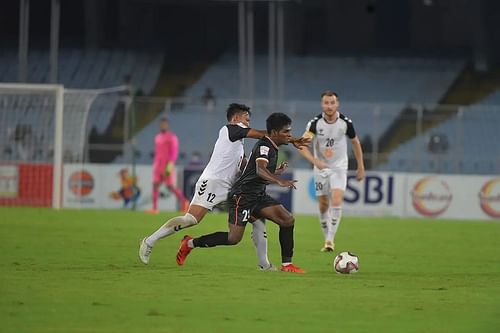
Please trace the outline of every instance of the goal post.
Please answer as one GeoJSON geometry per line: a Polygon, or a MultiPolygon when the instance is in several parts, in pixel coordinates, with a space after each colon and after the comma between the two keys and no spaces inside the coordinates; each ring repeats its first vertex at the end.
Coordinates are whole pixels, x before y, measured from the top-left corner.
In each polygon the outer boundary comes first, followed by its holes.
{"type": "Polygon", "coordinates": [[[98,96],[112,94],[117,95],[127,91],[128,86],[120,86],[102,89],[65,89],[64,85],[50,84],[34,84],[0,83],[0,206],[43,206],[57,209],[61,208],[63,195],[63,173],[64,163],[85,163],[88,134],[88,119],[91,108],[98,96]]]}
{"type": "Polygon", "coordinates": [[[0,203],[4,205],[26,205],[45,206],[49,205],[56,209],[60,209],[61,201],[61,185],[63,162],[62,148],[63,134],[64,89],[63,85],[45,84],[30,84],[0,83],[0,127],[2,147],[1,155],[2,181],[2,197],[0,203]],[[47,156],[35,156],[35,150],[34,146],[40,144],[45,145],[44,149],[52,152],[52,159],[47,156]],[[35,184],[37,190],[31,191],[25,187],[31,186],[19,177],[25,177],[35,182],[39,181],[44,184],[35,184]],[[46,188],[48,184],[46,177],[52,173],[51,190],[46,188]],[[52,164],[52,170],[47,172],[43,165],[52,164]]]}

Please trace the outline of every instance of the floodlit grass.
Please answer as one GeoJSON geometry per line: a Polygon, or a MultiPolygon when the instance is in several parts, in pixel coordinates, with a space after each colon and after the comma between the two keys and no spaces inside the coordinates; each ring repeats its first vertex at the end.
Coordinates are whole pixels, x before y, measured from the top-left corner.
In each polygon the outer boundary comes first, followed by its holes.
{"type": "MultiPolygon", "coordinates": [[[[296,216],[294,262],[308,271],[305,275],[276,272],[261,272],[256,269],[257,262],[251,239],[249,226],[243,242],[237,246],[194,250],[183,267],[176,266],[175,257],[180,238],[186,233],[196,236],[209,232],[226,229],[226,214],[210,214],[201,224],[157,243],[148,266],[144,266],[136,259],[140,239],[155,230],[173,213],[156,216],[147,215],[141,212],[61,210],[22,208],[0,208],[0,332],[7,332],[239,332],[500,332],[500,223],[373,218],[343,218],[337,237],[335,254],[344,250],[355,252],[360,258],[360,272],[353,275],[334,274],[331,264],[335,255],[319,252],[323,237],[316,217],[296,216]]],[[[268,222],[269,256],[276,265],[280,262],[277,226],[268,222]]]]}

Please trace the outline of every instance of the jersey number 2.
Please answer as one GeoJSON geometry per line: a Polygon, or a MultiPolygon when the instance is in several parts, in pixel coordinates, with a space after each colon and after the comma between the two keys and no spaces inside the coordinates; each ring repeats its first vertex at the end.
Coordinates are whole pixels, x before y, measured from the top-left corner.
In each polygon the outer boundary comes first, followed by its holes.
{"type": "Polygon", "coordinates": [[[247,210],[243,210],[242,213],[243,217],[242,220],[243,222],[247,222],[249,219],[250,215],[250,211],[249,209],[247,210]]]}

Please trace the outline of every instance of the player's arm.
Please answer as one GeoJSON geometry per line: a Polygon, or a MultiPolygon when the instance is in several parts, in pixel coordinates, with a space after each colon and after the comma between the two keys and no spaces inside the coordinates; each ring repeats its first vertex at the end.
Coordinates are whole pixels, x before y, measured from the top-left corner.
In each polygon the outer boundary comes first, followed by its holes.
{"type": "Polygon", "coordinates": [[[310,144],[311,140],[311,138],[302,136],[303,137],[292,137],[289,142],[290,143],[292,143],[295,148],[300,150],[302,148],[300,147],[306,146],[306,147],[310,144]]]}
{"type": "Polygon", "coordinates": [[[230,124],[228,125],[227,126],[229,139],[232,143],[233,142],[246,138],[251,138],[258,139],[263,138],[266,134],[267,132],[265,131],[242,127],[238,125],[234,124],[230,124]]]}
{"type": "Polygon", "coordinates": [[[278,167],[276,170],[274,174],[278,176],[283,174],[285,170],[286,170],[288,166],[288,162],[287,161],[283,161],[278,167]]]}
{"type": "Polygon", "coordinates": [[[174,135],[170,143],[168,151],[167,162],[164,172],[164,175],[168,177],[172,172],[175,166],[175,163],[178,157],[179,151],[179,144],[178,137],[174,135]]]}
{"type": "Polygon", "coordinates": [[[178,158],[179,152],[179,141],[177,136],[175,134],[172,138],[170,145],[169,154],[169,160],[174,162],[175,163],[178,158]]]}
{"type": "Polygon", "coordinates": [[[365,169],[364,164],[362,147],[359,139],[354,128],[353,121],[347,118],[347,129],[346,133],[347,137],[351,140],[353,152],[357,163],[356,178],[360,182],[365,176],[365,169]]]}
{"type": "MultiPolygon", "coordinates": [[[[305,146],[303,146],[298,149],[300,154],[308,161],[319,169],[323,169],[327,167],[326,163],[314,157],[309,147],[305,146]]],[[[310,139],[311,141],[315,134],[309,131],[306,131],[303,135],[302,137],[305,137],[310,139]]]]}
{"type": "Polygon", "coordinates": [[[277,184],[282,187],[286,187],[296,189],[295,184],[296,180],[287,180],[279,178],[278,176],[272,173],[267,169],[268,161],[267,159],[263,158],[257,158],[256,161],[256,174],[261,178],[273,183],[277,184]]]}
{"type": "Polygon", "coordinates": [[[352,147],[353,151],[357,164],[356,179],[359,181],[363,180],[365,176],[365,168],[364,164],[362,147],[359,139],[357,135],[355,137],[351,139],[352,147]]]}
{"type": "Polygon", "coordinates": [[[250,128],[246,136],[247,138],[251,138],[258,139],[263,138],[266,134],[267,136],[267,131],[263,130],[259,130],[251,128],[250,128]]]}

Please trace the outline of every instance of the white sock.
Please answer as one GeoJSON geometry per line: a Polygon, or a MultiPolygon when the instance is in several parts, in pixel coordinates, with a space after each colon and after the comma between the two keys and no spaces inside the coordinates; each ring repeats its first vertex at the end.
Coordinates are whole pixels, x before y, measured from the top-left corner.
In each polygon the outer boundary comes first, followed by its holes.
{"type": "Polygon", "coordinates": [[[186,228],[191,226],[197,224],[197,221],[192,214],[187,213],[183,216],[177,216],[169,220],[156,231],[146,239],[146,243],[150,246],[154,246],[155,243],[160,239],[164,238],[173,234],[177,232],[178,230],[186,228]]]}
{"type": "Polygon", "coordinates": [[[326,211],[327,212],[321,213],[321,211],[319,216],[320,218],[320,225],[324,235],[325,239],[327,241],[329,229],[332,229],[328,226],[330,226],[330,216],[328,208],[326,211]]]}
{"type": "Polygon", "coordinates": [[[334,238],[340,224],[342,212],[342,207],[340,206],[338,207],[331,207],[330,210],[331,220],[332,240],[332,242],[334,238]]]}
{"type": "Polygon", "coordinates": [[[270,263],[267,254],[268,245],[267,244],[267,235],[266,230],[265,223],[263,219],[259,219],[252,223],[253,228],[252,231],[252,239],[255,246],[259,262],[259,267],[266,268],[270,266],[270,263]]]}

